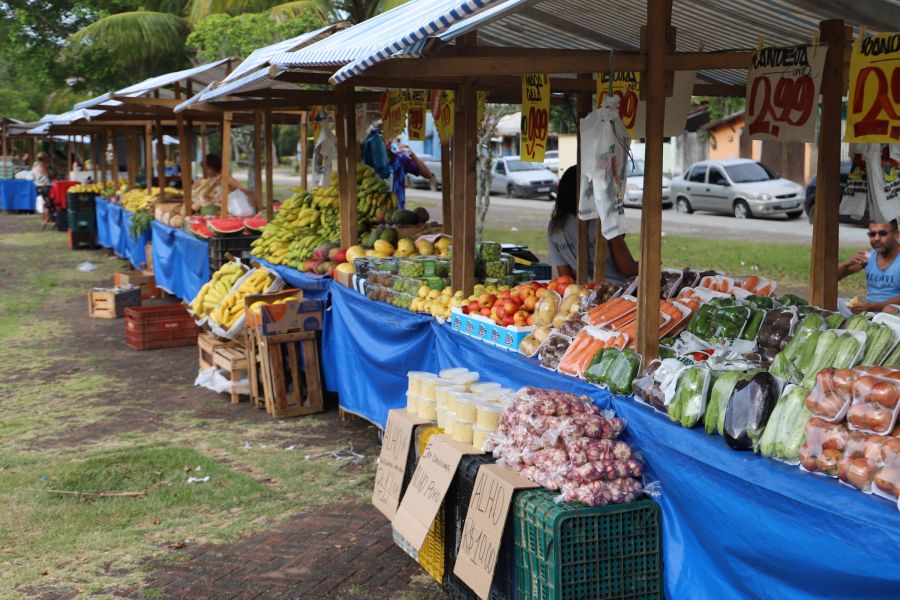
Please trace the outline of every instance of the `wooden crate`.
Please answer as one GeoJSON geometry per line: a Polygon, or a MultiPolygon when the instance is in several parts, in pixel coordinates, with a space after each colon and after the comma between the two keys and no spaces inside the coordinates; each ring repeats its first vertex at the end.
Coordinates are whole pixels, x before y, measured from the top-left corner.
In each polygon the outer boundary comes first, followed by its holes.
{"type": "Polygon", "coordinates": [[[249,328],[245,330],[245,346],[247,351],[250,389],[250,401],[253,406],[259,409],[265,409],[265,393],[261,378],[261,369],[262,357],[257,345],[258,334],[253,330],[249,328]]]}
{"type": "Polygon", "coordinates": [[[259,407],[258,384],[262,383],[264,405],[268,413],[277,418],[298,416],[323,412],[323,394],[321,382],[321,370],[318,349],[317,335],[315,331],[305,331],[265,337],[250,329],[247,337],[252,339],[248,345],[248,365],[250,369],[251,401],[259,407]],[[254,400],[254,391],[257,396],[254,400]]]}
{"type": "Polygon", "coordinates": [[[248,368],[249,363],[246,349],[235,346],[231,347],[218,347],[213,352],[213,365],[218,369],[224,371],[231,382],[233,387],[230,395],[232,404],[238,404],[240,400],[239,395],[233,388],[241,379],[249,377],[248,368]]]}
{"type": "Polygon", "coordinates": [[[141,295],[142,299],[155,298],[163,297],[162,291],[155,286],[155,280],[153,272],[141,271],[117,271],[114,275],[114,285],[119,286],[123,286],[132,285],[141,289],[141,295]]]}
{"type": "Polygon", "coordinates": [[[89,317],[96,318],[114,319],[123,317],[125,308],[137,306],[141,306],[141,291],[138,287],[127,290],[91,290],[88,295],[89,317]]]}
{"type": "Polygon", "coordinates": [[[214,366],[213,355],[215,350],[219,348],[243,348],[243,340],[222,340],[209,333],[201,333],[198,337],[197,341],[198,349],[198,366],[199,370],[204,370],[214,366]]]}

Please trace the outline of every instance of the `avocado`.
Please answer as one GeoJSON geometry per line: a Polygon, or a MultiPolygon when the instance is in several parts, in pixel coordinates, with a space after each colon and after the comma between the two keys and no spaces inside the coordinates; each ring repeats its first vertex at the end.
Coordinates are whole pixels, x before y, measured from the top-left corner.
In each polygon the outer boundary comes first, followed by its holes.
{"type": "Polygon", "coordinates": [[[430,216],[427,210],[423,207],[416,207],[413,211],[417,218],[417,223],[426,223],[430,220],[430,216]]]}
{"type": "Polygon", "coordinates": [[[381,233],[379,239],[386,241],[393,245],[397,245],[398,238],[397,231],[392,228],[385,228],[381,233]]]}
{"type": "Polygon", "coordinates": [[[415,224],[418,220],[417,214],[411,211],[402,209],[395,210],[389,220],[392,224],[401,225],[415,224]]]}

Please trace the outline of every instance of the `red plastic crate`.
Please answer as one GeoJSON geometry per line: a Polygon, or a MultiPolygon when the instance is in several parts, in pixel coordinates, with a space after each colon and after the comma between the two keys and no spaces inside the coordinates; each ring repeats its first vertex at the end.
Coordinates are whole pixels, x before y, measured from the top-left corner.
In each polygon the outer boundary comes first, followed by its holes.
{"type": "Polygon", "coordinates": [[[125,308],[125,340],[127,345],[138,350],[142,350],[195,345],[200,330],[183,306],[179,304],[125,308]]]}

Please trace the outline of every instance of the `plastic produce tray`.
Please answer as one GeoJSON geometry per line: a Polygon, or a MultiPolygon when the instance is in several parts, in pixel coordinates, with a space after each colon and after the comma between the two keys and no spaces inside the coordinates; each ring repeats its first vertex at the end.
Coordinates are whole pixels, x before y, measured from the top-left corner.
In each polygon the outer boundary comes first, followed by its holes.
{"type": "Polygon", "coordinates": [[[646,499],[627,504],[592,507],[574,503],[554,503],[555,492],[541,489],[524,491],[518,494],[515,503],[515,549],[517,597],[544,600],[580,600],[589,598],[609,600],[663,599],[661,547],[661,524],[660,509],[655,502],[646,499]]]}
{"type": "Polygon", "coordinates": [[[94,211],[96,196],[93,192],[83,192],[79,193],[67,192],[67,206],[68,210],[77,212],[94,211]]]}

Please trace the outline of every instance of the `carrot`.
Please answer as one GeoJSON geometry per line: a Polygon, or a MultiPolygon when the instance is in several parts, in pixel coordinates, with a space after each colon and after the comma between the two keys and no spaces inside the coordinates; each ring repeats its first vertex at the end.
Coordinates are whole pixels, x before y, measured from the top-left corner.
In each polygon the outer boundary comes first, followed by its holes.
{"type": "Polygon", "coordinates": [[[604,325],[610,329],[618,330],[624,325],[636,320],[637,316],[637,312],[635,307],[635,309],[626,313],[612,321],[608,322],[604,325]]]}
{"type": "Polygon", "coordinates": [[[609,323],[630,312],[636,310],[636,306],[633,302],[619,298],[609,301],[590,310],[588,314],[590,323],[594,325],[609,323]]]}
{"type": "Polygon", "coordinates": [[[760,278],[755,275],[750,275],[744,283],[743,288],[751,291],[755,291],[760,284],[760,278]]]}

